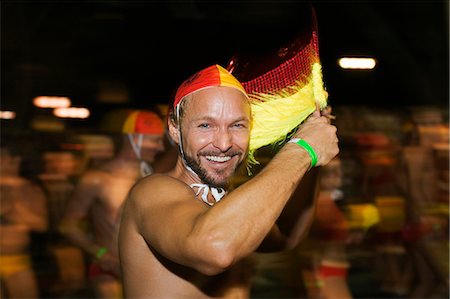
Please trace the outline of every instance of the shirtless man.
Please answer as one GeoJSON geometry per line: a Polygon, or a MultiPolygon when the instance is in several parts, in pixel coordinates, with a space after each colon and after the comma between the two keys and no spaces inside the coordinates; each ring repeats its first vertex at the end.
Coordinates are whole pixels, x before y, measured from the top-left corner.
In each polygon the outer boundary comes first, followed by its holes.
{"type": "Polygon", "coordinates": [[[144,111],[134,111],[127,118],[123,127],[124,137],[122,146],[119,152],[113,159],[96,169],[89,170],[81,177],[72,197],[69,201],[64,215],[60,224],[60,230],[66,237],[92,257],[92,261],[89,271],[89,276],[97,296],[101,298],[121,298],[122,295],[117,247],[117,238],[122,204],[133,184],[141,177],[149,174],[151,168],[147,162],[152,163],[156,155],[163,150],[163,127],[161,119],[154,112],[144,111]],[[92,231],[86,230],[86,220],[90,221],[90,227],[92,231]]]}
{"type": "MultiPolygon", "coordinates": [[[[248,285],[240,285],[234,273],[257,248],[271,249],[286,249],[288,244],[294,245],[275,224],[299,182],[311,166],[311,158],[307,150],[294,143],[287,143],[265,168],[252,179],[226,194],[224,190],[237,167],[246,157],[252,119],[248,97],[239,82],[221,66],[213,66],[196,74],[182,84],[175,97],[173,117],[169,121],[169,134],[174,141],[179,144],[180,154],[175,168],[165,174],[152,175],[140,181],[131,191],[124,207],[119,236],[119,249],[125,295],[129,298],[243,298],[248,297],[248,285]]],[[[302,125],[294,136],[308,142],[317,154],[317,165],[325,165],[338,153],[336,128],[329,124],[329,119],[316,112],[302,125]]]]}
{"type": "Polygon", "coordinates": [[[0,299],[5,295],[9,298],[39,298],[39,292],[38,286],[31,262],[29,250],[30,242],[30,234],[32,231],[39,232],[43,232],[48,228],[47,207],[47,200],[43,191],[38,185],[19,175],[21,156],[15,154],[8,148],[2,147],[0,151],[0,263],[0,276],[2,283],[0,299]]]}

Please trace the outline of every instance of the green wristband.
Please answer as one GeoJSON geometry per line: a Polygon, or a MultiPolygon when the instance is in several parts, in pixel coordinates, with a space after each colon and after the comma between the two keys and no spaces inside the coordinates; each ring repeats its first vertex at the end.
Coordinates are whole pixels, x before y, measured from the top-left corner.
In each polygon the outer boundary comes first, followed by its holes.
{"type": "Polygon", "coordinates": [[[104,247],[100,247],[96,253],[95,255],[97,259],[101,259],[107,252],[108,251],[107,248],[104,247]]]}
{"type": "Polygon", "coordinates": [[[310,155],[311,161],[310,169],[314,167],[317,163],[318,159],[316,154],[314,150],[306,141],[299,138],[294,138],[289,141],[290,142],[295,143],[305,149],[308,153],[310,155]]]}

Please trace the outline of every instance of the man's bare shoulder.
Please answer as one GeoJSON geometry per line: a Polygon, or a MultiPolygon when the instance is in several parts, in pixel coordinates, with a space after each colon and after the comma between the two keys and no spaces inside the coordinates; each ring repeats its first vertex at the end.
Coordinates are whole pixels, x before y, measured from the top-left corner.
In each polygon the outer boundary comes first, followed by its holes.
{"type": "Polygon", "coordinates": [[[128,200],[140,205],[155,204],[162,202],[166,203],[175,202],[195,197],[193,190],[185,183],[167,174],[154,174],[144,178],[137,182],[130,192],[128,200]]]}
{"type": "Polygon", "coordinates": [[[104,171],[97,169],[89,169],[82,174],[79,179],[79,183],[89,185],[101,185],[105,179],[108,175],[108,173],[104,171]]]}

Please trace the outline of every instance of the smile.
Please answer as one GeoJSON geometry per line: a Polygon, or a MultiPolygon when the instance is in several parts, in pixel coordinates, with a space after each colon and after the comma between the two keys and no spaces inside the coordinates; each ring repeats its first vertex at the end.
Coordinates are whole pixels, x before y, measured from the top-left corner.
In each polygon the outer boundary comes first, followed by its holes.
{"type": "Polygon", "coordinates": [[[209,161],[218,162],[222,162],[220,163],[226,162],[230,160],[231,160],[231,156],[205,156],[205,158],[209,161]]]}

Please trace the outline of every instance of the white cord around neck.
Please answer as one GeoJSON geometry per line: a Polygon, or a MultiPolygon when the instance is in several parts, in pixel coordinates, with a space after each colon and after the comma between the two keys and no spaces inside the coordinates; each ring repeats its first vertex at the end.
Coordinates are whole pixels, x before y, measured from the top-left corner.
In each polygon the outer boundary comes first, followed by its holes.
{"type": "Polygon", "coordinates": [[[222,188],[211,187],[205,184],[191,184],[190,187],[193,188],[198,188],[196,192],[196,196],[197,196],[201,193],[201,200],[211,206],[215,204],[210,202],[208,200],[208,195],[210,191],[215,201],[215,203],[219,202],[225,195],[226,191],[222,188]]]}
{"type": "Polygon", "coordinates": [[[153,173],[153,170],[151,166],[145,161],[141,159],[141,151],[143,139],[143,134],[137,134],[137,143],[136,141],[133,135],[134,134],[128,133],[130,134],[127,134],[131,145],[134,152],[138,160],[140,160],[140,171],[141,177],[144,177],[149,175],[153,173]]]}

